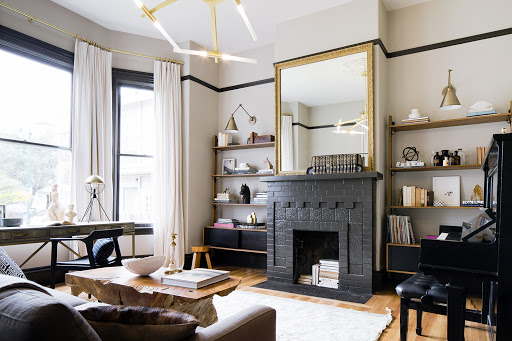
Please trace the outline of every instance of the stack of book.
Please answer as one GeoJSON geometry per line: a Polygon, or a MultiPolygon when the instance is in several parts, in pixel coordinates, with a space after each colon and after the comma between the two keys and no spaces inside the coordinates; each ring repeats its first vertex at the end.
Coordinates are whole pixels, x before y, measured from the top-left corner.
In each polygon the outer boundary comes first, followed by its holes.
{"type": "Polygon", "coordinates": [[[297,283],[302,284],[308,285],[312,285],[312,276],[310,275],[300,275],[298,279],[297,283]]]}
{"type": "Polygon", "coordinates": [[[477,164],[481,165],[483,161],[488,148],[484,147],[478,147],[476,148],[477,158],[477,164]]]}
{"type": "Polygon", "coordinates": [[[419,123],[423,123],[430,122],[430,121],[429,117],[420,117],[418,118],[412,118],[404,119],[402,120],[402,124],[408,124],[419,123]]]}
{"type": "Polygon", "coordinates": [[[255,174],[257,171],[257,169],[251,166],[246,166],[248,167],[235,167],[233,174],[255,174]]]}
{"type": "Polygon", "coordinates": [[[234,228],[238,226],[239,222],[238,220],[229,218],[219,218],[214,224],[215,227],[221,227],[230,228],[234,228]]]}
{"type": "Polygon", "coordinates": [[[490,115],[497,114],[496,110],[491,110],[475,111],[471,111],[471,110],[467,113],[467,117],[479,116],[486,115],[490,115]]]}
{"type": "Polygon", "coordinates": [[[313,156],[312,160],[313,174],[324,174],[345,173],[349,173],[362,172],[364,169],[364,159],[361,155],[357,154],[336,154],[338,155],[313,156]]]}
{"type": "Polygon", "coordinates": [[[266,224],[264,223],[240,223],[235,227],[243,229],[264,229],[266,228],[266,224]]]}
{"type": "Polygon", "coordinates": [[[184,271],[180,273],[169,275],[163,275],[161,279],[161,283],[165,285],[175,286],[188,288],[197,289],[222,281],[230,278],[230,272],[228,271],[199,268],[187,271],[184,271]]]}
{"type": "Polygon", "coordinates": [[[273,169],[261,169],[256,172],[258,174],[272,174],[274,173],[273,169]]]}
{"type": "Polygon", "coordinates": [[[217,136],[217,145],[218,147],[225,146],[233,145],[234,144],[232,141],[232,135],[225,133],[219,132],[217,136]]]}
{"type": "Polygon", "coordinates": [[[468,117],[487,115],[492,115],[497,113],[492,104],[488,102],[484,101],[479,101],[471,106],[467,114],[467,118],[468,117]]]}
{"type": "Polygon", "coordinates": [[[238,201],[234,196],[233,194],[229,193],[217,193],[217,194],[216,198],[213,199],[214,203],[238,203],[238,201]]]}
{"type": "Polygon", "coordinates": [[[320,262],[319,267],[318,282],[318,286],[324,287],[333,288],[337,289],[339,282],[339,260],[321,259],[320,262]]]}
{"type": "Polygon", "coordinates": [[[463,201],[462,203],[462,207],[482,207],[484,206],[484,202],[482,201],[463,201]]]}
{"type": "Polygon", "coordinates": [[[425,189],[414,186],[403,186],[401,191],[402,201],[402,206],[409,207],[418,207],[433,206],[433,192],[425,189]]]}
{"type": "Polygon", "coordinates": [[[267,192],[257,192],[253,200],[253,203],[256,204],[267,204],[268,197],[267,192]]]}
{"type": "Polygon", "coordinates": [[[390,243],[405,244],[415,244],[415,238],[413,233],[411,220],[409,216],[403,216],[390,215],[388,218],[388,240],[390,243]]]}

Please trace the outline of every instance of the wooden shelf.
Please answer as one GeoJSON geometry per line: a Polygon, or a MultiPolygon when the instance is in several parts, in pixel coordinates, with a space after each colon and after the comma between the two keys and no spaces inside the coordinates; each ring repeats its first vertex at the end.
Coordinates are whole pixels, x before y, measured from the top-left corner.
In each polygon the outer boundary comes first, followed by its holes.
{"type": "Polygon", "coordinates": [[[266,148],[275,146],[275,142],[269,142],[265,143],[247,144],[236,145],[224,146],[212,147],[213,150],[220,151],[234,150],[247,149],[266,148]]]}
{"type": "Polygon", "coordinates": [[[227,174],[211,175],[212,178],[221,177],[259,177],[272,176],[276,175],[273,173],[269,173],[271,174],[227,174]]]}
{"type": "Polygon", "coordinates": [[[267,229],[254,229],[236,228],[225,227],[211,226],[204,226],[204,228],[219,229],[233,230],[246,231],[263,232],[267,233],[267,229]]]}
{"type": "Polygon", "coordinates": [[[436,171],[459,170],[465,170],[480,169],[482,165],[459,165],[455,166],[438,166],[434,167],[430,166],[426,167],[398,167],[390,168],[390,171],[397,172],[408,172],[431,171],[436,171]]]}
{"type": "Polygon", "coordinates": [[[391,209],[478,209],[481,207],[462,207],[444,206],[439,207],[433,206],[422,206],[418,207],[412,206],[390,206],[391,209]]]}
{"type": "Polygon", "coordinates": [[[391,131],[395,132],[402,131],[407,131],[429,129],[448,127],[460,126],[478,124],[497,122],[508,121],[510,120],[511,114],[507,113],[502,114],[486,115],[480,116],[459,118],[446,120],[442,120],[423,123],[393,125],[389,127],[391,131]]]}
{"type": "Polygon", "coordinates": [[[210,246],[211,249],[216,249],[232,251],[244,252],[248,253],[252,253],[267,254],[267,251],[252,250],[246,249],[227,248],[224,247],[210,246]]]}
{"type": "Polygon", "coordinates": [[[267,206],[267,204],[237,204],[231,203],[233,204],[227,203],[213,203],[212,201],[211,205],[226,206],[267,206]]]}
{"type": "Polygon", "coordinates": [[[420,247],[420,243],[412,244],[408,244],[392,243],[386,243],[386,245],[395,246],[412,247],[420,247]]]}

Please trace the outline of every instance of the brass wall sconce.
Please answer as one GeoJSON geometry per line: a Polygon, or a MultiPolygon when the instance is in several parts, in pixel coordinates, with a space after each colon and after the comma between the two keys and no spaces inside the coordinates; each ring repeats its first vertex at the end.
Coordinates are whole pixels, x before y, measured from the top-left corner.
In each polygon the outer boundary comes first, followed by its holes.
{"type": "Polygon", "coordinates": [[[234,119],[234,115],[240,107],[242,108],[249,117],[249,124],[253,126],[256,122],[256,118],[255,116],[251,116],[242,105],[243,104],[239,104],[239,105],[231,115],[231,116],[226,126],[225,131],[225,132],[230,133],[234,133],[238,132],[238,129],[236,123],[234,119]]]}
{"type": "Polygon", "coordinates": [[[448,72],[448,86],[443,89],[442,94],[444,96],[441,104],[440,107],[441,110],[449,110],[456,109],[461,107],[461,105],[456,95],[456,92],[454,87],[452,86],[451,81],[450,74],[453,70],[449,69],[448,72]]]}

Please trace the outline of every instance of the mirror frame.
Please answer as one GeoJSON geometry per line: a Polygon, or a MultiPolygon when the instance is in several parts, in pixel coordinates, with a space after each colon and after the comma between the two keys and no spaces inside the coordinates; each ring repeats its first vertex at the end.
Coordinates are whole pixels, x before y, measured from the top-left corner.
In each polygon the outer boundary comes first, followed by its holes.
{"type": "Polygon", "coordinates": [[[276,131],[275,154],[276,175],[305,175],[307,170],[281,171],[280,149],[281,145],[281,121],[280,117],[281,113],[281,70],[308,64],[322,61],[362,52],[367,52],[367,88],[368,110],[368,165],[364,171],[374,171],[374,107],[373,90],[374,86],[373,53],[373,43],[367,43],[351,47],[338,49],[292,60],[274,64],[275,74],[275,127],[276,131]]]}

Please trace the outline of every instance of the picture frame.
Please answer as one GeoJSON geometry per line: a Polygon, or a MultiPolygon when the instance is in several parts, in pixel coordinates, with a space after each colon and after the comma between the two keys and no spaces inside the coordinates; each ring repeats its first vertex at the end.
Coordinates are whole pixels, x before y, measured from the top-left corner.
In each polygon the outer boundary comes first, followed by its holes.
{"type": "Polygon", "coordinates": [[[229,175],[234,173],[235,168],[236,164],[236,160],[234,159],[223,159],[222,164],[222,174],[225,175],[229,175]]]}
{"type": "Polygon", "coordinates": [[[460,199],[460,176],[448,176],[446,177],[433,177],[432,179],[433,183],[434,201],[442,201],[444,205],[442,206],[455,207],[460,207],[461,204],[460,199]]]}

